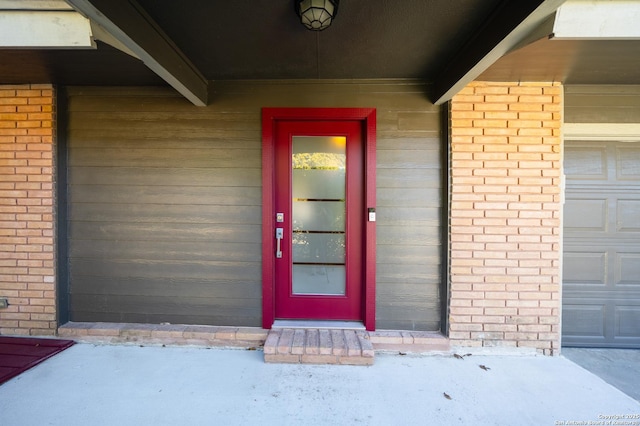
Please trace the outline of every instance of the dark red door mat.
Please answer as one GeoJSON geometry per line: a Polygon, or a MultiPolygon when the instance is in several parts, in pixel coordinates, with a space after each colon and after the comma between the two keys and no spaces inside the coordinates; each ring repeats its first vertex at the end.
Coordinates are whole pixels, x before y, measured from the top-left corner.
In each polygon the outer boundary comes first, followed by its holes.
{"type": "Polygon", "coordinates": [[[0,384],[1,384],[73,345],[75,343],[69,340],[26,338],[0,336],[0,384]]]}

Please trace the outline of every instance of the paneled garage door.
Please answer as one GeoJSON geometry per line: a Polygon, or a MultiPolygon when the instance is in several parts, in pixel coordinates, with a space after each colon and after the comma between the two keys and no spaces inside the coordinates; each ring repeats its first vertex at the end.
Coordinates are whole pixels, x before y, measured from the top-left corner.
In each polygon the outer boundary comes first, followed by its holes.
{"type": "Polygon", "coordinates": [[[640,142],[590,141],[566,141],[565,148],[566,199],[564,218],[563,317],[563,346],[640,348],[640,142]]]}

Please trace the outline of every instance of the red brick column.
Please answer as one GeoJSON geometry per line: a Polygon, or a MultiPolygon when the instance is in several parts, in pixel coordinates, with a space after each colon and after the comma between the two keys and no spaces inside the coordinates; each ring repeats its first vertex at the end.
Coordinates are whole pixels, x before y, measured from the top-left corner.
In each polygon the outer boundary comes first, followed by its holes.
{"type": "Polygon", "coordinates": [[[8,309],[0,309],[0,335],[55,335],[56,329],[54,235],[54,166],[55,112],[54,91],[51,85],[34,85],[22,85],[0,86],[0,297],[8,298],[9,305],[8,309]]]}
{"type": "Polygon", "coordinates": [[[471,346],[528,347],[548,355],[558,354],[560,345],[561,177],[561,132],[562,86],[552,83],[494,83],[474,82],[452,99],[451,112],[450,287],[450,337],[452,345],[471,346]]]}

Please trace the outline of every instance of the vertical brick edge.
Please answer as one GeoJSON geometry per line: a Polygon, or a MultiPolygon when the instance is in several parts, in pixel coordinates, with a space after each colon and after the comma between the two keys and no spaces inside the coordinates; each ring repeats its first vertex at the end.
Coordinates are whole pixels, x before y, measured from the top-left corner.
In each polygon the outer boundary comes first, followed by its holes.
{"type": "Polygon", "coordinates": [[[27,84],[23,85],[0,85],[0,190],[0,297],[8,298],[9,307],[0,311],[0,335],[56,335],[56,320],[55,221],[54,178],[55,162],[55,123],[56,117],[54,87],[48,84],[27,84]]]}
{"type": "Polygon", "coordinates": [[[453,346],[530,348],[547,355],[559,354],[561,295],[560,287],[561,241],[561,129],[563,105],[562,86],[558,83],[503,83],[473,82],[453,98],[450,104],[450,247],[450,288],[449,337],[453,346]]]}

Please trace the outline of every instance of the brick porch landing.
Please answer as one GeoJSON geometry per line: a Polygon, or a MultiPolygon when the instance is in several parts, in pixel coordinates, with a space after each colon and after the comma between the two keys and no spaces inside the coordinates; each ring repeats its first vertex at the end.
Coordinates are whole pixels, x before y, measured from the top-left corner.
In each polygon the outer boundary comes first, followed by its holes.
{"type": "Polygon", "coordinates": [[[326,329],[295,329],[283,328],[270,330],[264,345],[264,360],[268,363],[334,364],[357,365],[372,365],[374,360],[374,349],[367,332],[358,330],[326,329]]]}
{"type": "Polygon", "coordinates": [[[264,345],[265,362],[310,362],[326,364],[356,364],[369,365],[373,363],[374,352],[426,354],[424,353],[451,353],[450,340],[437,332],[414,331],[402,330],[398,331],[386,330],[373,331],[355,330],[322,330],[322,335],[319,328],[295,329],[284,328],[269,330],[253,327],[227,327],[163,324],[102,323],[82,322],[69,322],[58,329],[58,336],[81,342],[104,344],[125,344],[218,347],[253,349],[259,349],[264,345]],[[332,333],[337,333],[335,342],[343,342],[335,346],[328,346],[327,331],[334,342],[332,333]],[[283,340],[281,335],[284,330],[288,330],[283,340]],[[303,332],[304,337],[301,345],[299,341],[303,332]]]}

